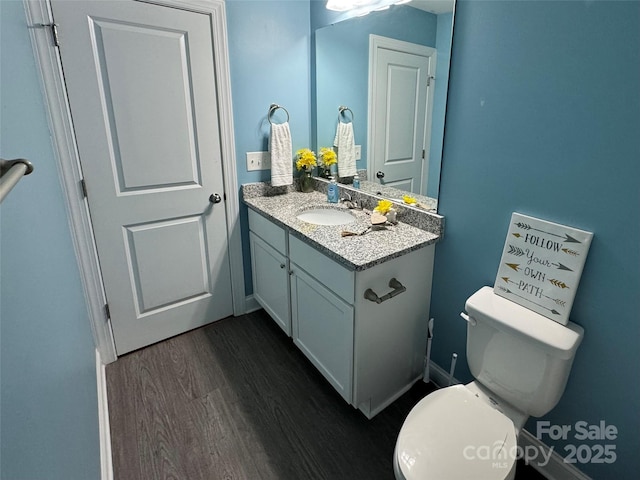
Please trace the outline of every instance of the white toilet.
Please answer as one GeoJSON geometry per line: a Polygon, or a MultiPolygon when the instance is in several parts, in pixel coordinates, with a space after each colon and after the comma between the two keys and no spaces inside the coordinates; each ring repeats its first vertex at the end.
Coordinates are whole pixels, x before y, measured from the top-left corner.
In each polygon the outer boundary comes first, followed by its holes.
{"type": "Polygon", "coordinates": [[[564,391],[576,351],[583,337],[583,328],[572,323],[564,326],[495,294],[491,287],[484,287],[468,299],[465,306],[469,321],[467,329],[467,359],[471,372],[476,380],[466,385],[456,385],[438,390],[422,399],[408,415],[399,434],[394,455],[394,471],[397,480],[501,480],[514,478],[517,455],[517,435],[529,416],[541,417],[555,407],[564,391]]]}

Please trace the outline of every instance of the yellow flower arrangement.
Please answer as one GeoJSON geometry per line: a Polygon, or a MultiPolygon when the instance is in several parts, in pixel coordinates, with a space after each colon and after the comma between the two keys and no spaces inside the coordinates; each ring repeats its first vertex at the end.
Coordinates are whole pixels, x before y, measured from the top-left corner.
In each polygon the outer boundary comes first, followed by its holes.
{"type": "Polygon", "coordinates": [[[309,171],[317,165],[315,153],[307,148],[297,150],[296,154],[297,158],[296,165],[297,170],[303,170],[309,171]]]}
{"type": "Polygon", "coordinates": [[[322,147],[319,154],[319,158],[323,165],[326,169],[332,165],[337,163],[337,156],[334,150],[330,148],[326,147],[322,147]]]}
{"type": "Polygon", "coordinates": [[[381,215],[385,215],[390,211],[393,206],[392,202],[388,200],[380,200],[377,205],[374,209],[374,211],[380,213],[381,215]]]}
{"type": "Polygon", "coordinates": [[[417,202],[417,200],[413,197],[406,195],[404,195],[403,198],[403,202],[410,205],[418,203],[417,202]]]}

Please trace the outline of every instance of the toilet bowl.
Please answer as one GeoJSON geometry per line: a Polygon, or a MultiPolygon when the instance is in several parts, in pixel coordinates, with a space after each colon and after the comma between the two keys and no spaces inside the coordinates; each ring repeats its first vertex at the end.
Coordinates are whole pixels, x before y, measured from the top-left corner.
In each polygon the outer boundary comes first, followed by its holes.
{"type": "Polygon", "coordinates": [[[486,403],[472,390],[463,385],[455,385],[437,391],[425,397],[412,410],[405,421],[399,435],[394,456],[394,472],[397,480],[431,479],[444,480],[502,480],[514,478],[517,453],[517,429],[507,416],[486,403]]]}
{"type": "Polygon", "coordinates": [[[565,326],[494,294],[490,287],[483,287],[469,298],[464,306],[468,314],[461,315],[468,321],[466,353],[467,362],[475,380],[466,385],[456,385],[441,389],[422,399],[407,416],[399,434],[394,455],[394,472],[397,480],[512,480],[515,476],[515,467],[518,456],[517,435],[529,416],[542,417],[557,404],[565,388],[576,351],[583,337],[583,328],[570,322],[565,326]]]}

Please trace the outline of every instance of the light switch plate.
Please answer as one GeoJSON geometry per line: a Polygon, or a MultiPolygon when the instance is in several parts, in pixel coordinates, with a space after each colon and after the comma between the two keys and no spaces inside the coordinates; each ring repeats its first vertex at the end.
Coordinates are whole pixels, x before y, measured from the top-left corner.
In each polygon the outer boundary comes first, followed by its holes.
{"type": "Polygon", "coordinates": [[[269,152],[246,152],[247,171],[264,170],[270,169],[271,167],[270,155],[269,152]]]}
{"type": "Polygon", "coordinates": [[[356,160],[360,160],[361,158],[361,145],[355,145],[355,158],[356,160]]]}

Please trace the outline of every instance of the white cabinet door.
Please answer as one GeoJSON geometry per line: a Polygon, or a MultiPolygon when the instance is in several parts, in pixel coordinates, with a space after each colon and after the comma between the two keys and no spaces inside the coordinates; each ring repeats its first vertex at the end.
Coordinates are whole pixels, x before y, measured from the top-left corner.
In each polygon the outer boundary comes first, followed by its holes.
{"type": "Polygon", "coordinates": [[[291,337],[291,321],[288,270],[287,265],[288,261],[286,257],[277,251],[252,232],[250,232],[250,240],[254,297],[284,331],[291,337]]]}
{"type": "Polygon", "coordinates": [[[292,264],[293,275],[291,277],[291,297],[294,342],[348,403],[352,403],[353,349],[353,307],[328,290],[296,265],[292,264]]]}

